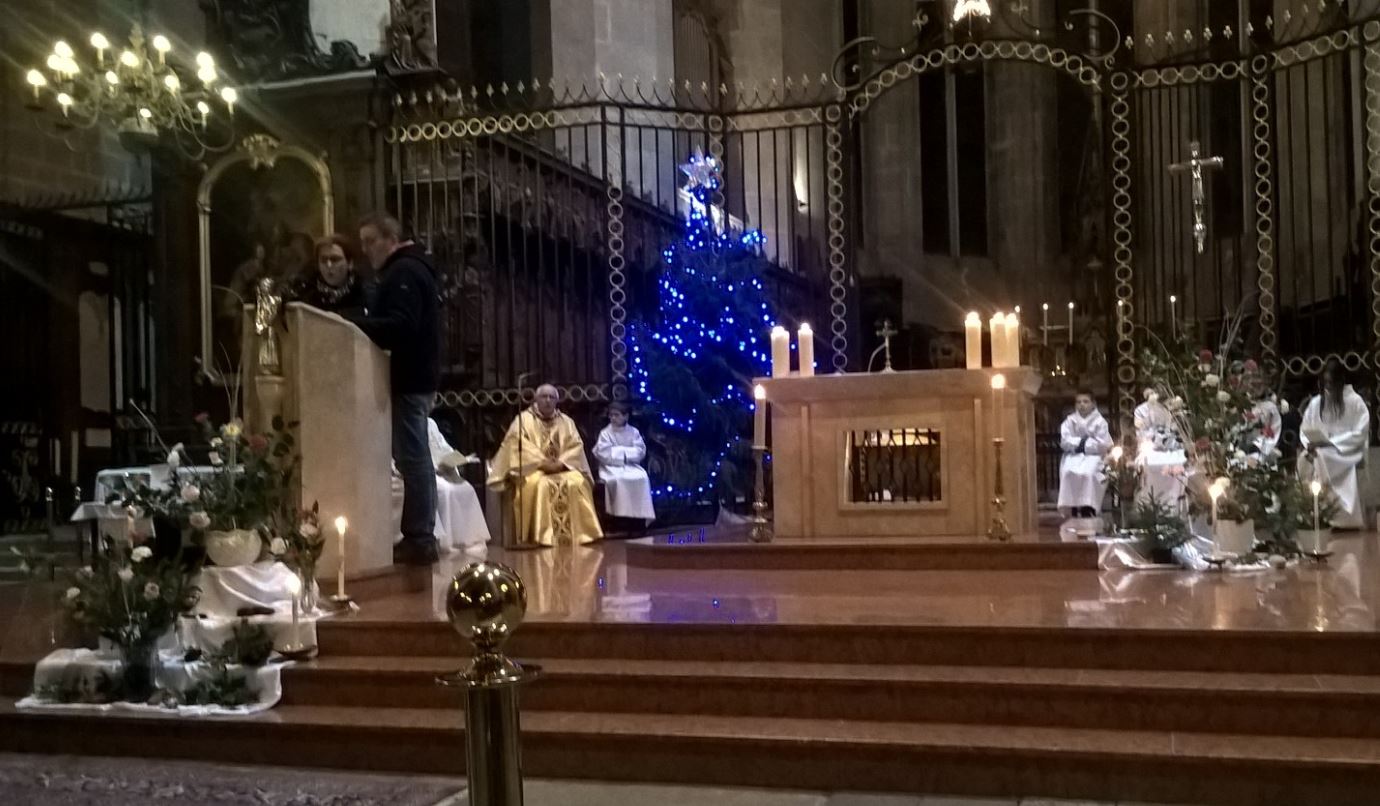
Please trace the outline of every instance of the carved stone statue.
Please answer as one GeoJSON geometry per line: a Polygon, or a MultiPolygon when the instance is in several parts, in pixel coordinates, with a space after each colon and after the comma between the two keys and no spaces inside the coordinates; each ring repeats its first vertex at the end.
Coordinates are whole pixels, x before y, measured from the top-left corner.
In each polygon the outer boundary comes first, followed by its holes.
{"type": "Polygon", "coordinates": [[[282,303],[282,295],[278,292],[276,283],[273,277],[264,277],[258,280],[255,315],[255,330],[258,337],[258,361],[259,375],[277,375],[281,370],[281,362],[277,334],[275,329],[282,303]]]}
{"type": "Polygon", "coordinates": [[[236,79],[249,83],[311,76],[362,69],[369,63],[352,42],[331,41],[329,52],[322,52],[311,25],[309,0],[199,0],[207,21],[207,39],[218,60],[233,67],[236,79]]]}
{"type": "Polygon", "coordinates": [[[404,70],[421,70],[435,67],[437,63],[437,47],[435,35],[435,11],[434,0],[390,0],[390,20],[387,31],[389,51],[394,65],[404,70]]]}

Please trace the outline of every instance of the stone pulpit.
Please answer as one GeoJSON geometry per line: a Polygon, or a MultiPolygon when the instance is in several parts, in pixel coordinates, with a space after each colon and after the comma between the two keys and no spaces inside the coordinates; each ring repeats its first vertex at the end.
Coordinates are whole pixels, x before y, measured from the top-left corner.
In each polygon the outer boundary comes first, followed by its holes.
{"type": "Polygon", "coordinates": [[[772,483],[775,536],[782,539],[971,538],[986,534],[994,514],[995,438],[1002,438],[1001,466],[1005,522],[1016,538],[1032,538],[1036,531],[1036,475],[1033,399],[1042,382],[1038,373],[1028,368],[963,370],[958,369],[763,379],[771,414],[772,483]],[[992,380],[999,371],[1005,378],[1005,389],[994,389],[992,380]]]}
{"type": "Polygon", "coordinates": [[[391,566],[396,525],[392,520],[391,475],[391,411],[388,356],[357,327],[339,316],[299,303],[288,303],[272,331],[277,341],[272,349],[262,349],[264,337],[254,332],[254,307],[246,307],[243,349],[245,414],[249,429],[265,430],[277,413],[288,423],[297,423],[295,434],[301,457],[301,503],[309,508],[313,501],[319,503],[322,529],[328,538],[318,568],[322,578],[335,574],[338,553],[334,519],[343,514],[349,521],[345,544],[347,574],[352,575],[391,566]],[[260,363],[277,355],[278,369],[260,363]]]}

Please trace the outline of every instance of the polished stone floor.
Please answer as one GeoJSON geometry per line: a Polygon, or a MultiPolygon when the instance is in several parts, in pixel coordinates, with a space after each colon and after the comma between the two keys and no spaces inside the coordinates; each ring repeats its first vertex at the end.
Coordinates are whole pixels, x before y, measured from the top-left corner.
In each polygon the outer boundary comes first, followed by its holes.
{"type": "MultiPolygon", "coordinates": [[[[1380,551],[1375,533],[1336,537],[1333,556],[1322,565],[1306,559],[1284,568],[1241,572],[1167,570],[1065,571],[765,571],[645,569],[627,564],[624,545],[613,540],[589,547],[513,552],[493,549],[489,558],[513,566],[529,590],[528,620],[579,622],[825,624],[867,624],[1142,629],[1332,631],[1375,631],[1380,610],[1380,551]]],[[[356,618],[385,621],[442,618],[444,583],[469,561],[458,557],[445,560],[433,570],[432,592],[396,595],[369,602],[356,618]]]]}

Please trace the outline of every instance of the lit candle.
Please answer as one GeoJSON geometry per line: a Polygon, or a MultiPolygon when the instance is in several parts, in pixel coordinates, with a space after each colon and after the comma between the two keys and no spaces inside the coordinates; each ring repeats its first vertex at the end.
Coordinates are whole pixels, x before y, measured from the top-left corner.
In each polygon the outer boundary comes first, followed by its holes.
{"type": "Polygon", "coordinates": [[[1018,315],[1014,313],[1008,313],[1005,318],[1008,366],[1017,367],[1021,365],[1020,339],[1020,324],[1018,315]]]}
{"type": "Polygon", "coordinates": [[[1170,295],[1169,299],[1171,310],[1171,332],[1176,341],[1177,339],[1177,320],[1176,307],[1177,299],[1176,295],[1170,295]]]}
{"type": "Polygon", "coordinates": [[[1315,479],[1310,484],[1310,490],[1313,496],[1313,524],[1314,532],[1320,531],[1319,497],[1322,487],[1321,483],[1315,479]]]}
{"type": "Polygon", "coordinates": [[[991,365],[995,368],[1005,367],[1005,317],[1001,312],[997,312],[989,319],[989,328],[991,351],[991,365]]]}
{"type": "Polygon", "coordinates": [[[1042,303],[1042,340],[1044,345],[1048,346],[1049,322],[1048,316],[1049,308],[1048,303],[1042,303]]]}
{"type": "Polygon", "coordinates": [[[1074,315],[1075,303],[1071,301],[1068,304],[1068,343],[1072,346],[1074,337],[1074,329],[1073,325],[1074,321],[1074,315]]]}
{"type": "Polygon", "coordinates": [[[814,373],[814,354],[813,331],[808,323],[802,323],[799,328],[797,336],[798,342],[798,350],[799,372],[802,377],[812,377],[814,373]]]}
{"type": "Polygon", "coordinates": [[[338,535],[338,554],[337,597],[343,600],[345,596],[345,536],[348,525],[346,517],[342,515],[335,518],[335,525],[338,535]]]}
{"type": "Polygon", "coordinates": [[[789,375],[790,367],[790,355],[789,334],[784,327],[778,325],[772,328],[770,336],[772,355],[772,377],[785,377],[789,375]]]}
{"type": "Polygon", "coordinates": [[[288,577],[286,585],[291,596],[292,606],[292,621],[291,638],[288,649],[295,650],[301,645],[299,623],[301,582],[295,573],[288,577]]]}
{"type": "Polygon", "coordinates": [[[1006,386],[1006,379],[1003,373],[996,373],[991,378],[990,383],[992,391],[993,425],[993,433],[997,436],[1001,436],[1001,413],[1004,402],[1004,390],[1006,386]]]}
{"type": "Polygon", "coordinates": [[[754,419],[753,448],[765,449],[766,413],[767,409],[766,396],[766,389],[759,384],[754,387],[753,393],[754,399],[754,419]]]}
{"type": "Polygon", "coordinates": [[[966,353],[966,366],[969,370],[982,368],[982,344],[981,321],[979,314],[974,311],[968,313],[964,321],[966,353]]]}
{"type": "Polygon", "coordinates": [[[91,35],[90,42],[97,54],[97,66],[103,66],[104,52],[110,45],[108,40],[101,32],[96,32],[91,35]]]}

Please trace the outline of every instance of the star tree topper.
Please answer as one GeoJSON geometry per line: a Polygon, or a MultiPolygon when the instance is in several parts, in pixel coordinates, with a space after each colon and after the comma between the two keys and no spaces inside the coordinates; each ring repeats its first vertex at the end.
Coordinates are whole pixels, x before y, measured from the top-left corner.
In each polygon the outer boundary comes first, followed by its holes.
{"type": "Polygon", "coordinates": [[[714,157],[704,155],[700,147],[696,146],[687,163],[679,166],[680,171],[686,175],[687,181],[686,190],[692,192],[698,188],[704,188],[711,191],[720,187],[720,165],[714,157]]]}

